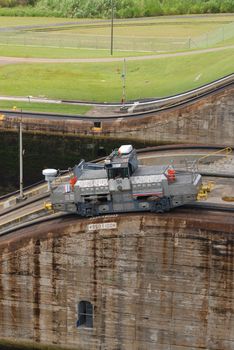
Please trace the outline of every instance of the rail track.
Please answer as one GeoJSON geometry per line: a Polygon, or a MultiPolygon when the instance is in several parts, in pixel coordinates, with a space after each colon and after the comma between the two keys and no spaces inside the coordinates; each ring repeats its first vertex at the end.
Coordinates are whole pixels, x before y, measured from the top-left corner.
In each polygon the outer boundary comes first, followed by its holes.
{"type": "MultiPolygon", "coordinates": [[[[212,151],[224,149],[226,147],[223,145],[209,145],[181,144],[178,144],[174,145],[169,145],[155,146],[139,149],[137,151],[138,154],[147,153],[166,151],[173,151],[190,149],[193,150],[208,150],[212,151]]],[[[16,190],[16,191],[0,196],[0,201],[7,199],[13,196],[15,196],[19,194],[19,190],[16,190]]],[[[24,187],[24,192],[33,188],[38,185],[42,185],[46,181],[42,180],[26,187],[24,187]]],[[[106,157],[102,157],[89,161],[92,163],[100,162],[104,160],[105,158],[106,157]]],[[[215,176],[214,174],[210,174],[208,175],[206,172],[207,176],[215,176]]],[[[218,176],[222,176],[224,175],[218,174],[216,175],[218,176]]],[[[234,145],[232,146],[230,147],[234,149],[234,145]]]]}
{"type": "MultiPolygon", "coordinates": [[[[0,201],[8,198],[15,195],[19,194],[19,190],[17,190],[12,192],[11,192],[4,195],[0,196],[0,201]]],[[[40,180],[42,181],[39,181],[31,185],[24,187],[23,191],[24,190],[25,191],[29,190],[34,187],[36,186],[44,183],[44,180],[40,180]]]]}
{"type": "MultiPolygon", "coordinates": [[[[103,121],[106,120],[115,120],[121,118],[140,118],[148,114],[167,110],[193,102],[210,94],[213,94],[228,87],[233,85],[234,81],[234,73],[200,87],[180,94],[158,99],[147,99],[128,102],[124,104],[116,103],[98,103],[86,102],[85,104],[93,106],[105,106],[118,108],[125,111],[125,113],[118,113],[118,115],[112,115],[103,117],[91,116],[54,114],[50,113],[28,112],[14,111],[4,110],[0,109],[0,113],[9,116],[18,116],[26,118],[48,119],[92,121],[97,120],[103,121]]],[[[73,104],[82,104],[78,101],[68,100],[61,100],[60,103],[73,104]]]]}
{"type": "Polygon", "coordinates": [[[3,230],[0,230],[0,237],[8,234],[17,230],[25,228],[38,224],[48,222],[55,219],[60,218],[68,217],[70,215],[71,217],[71,214],[63,213],[55,213],[45,216],[32,220],[26,222],[20,223],[18,225],[11,227],[9,227],[3,230]]]}
{"type": "MultiPolygon", "coordinates": [[[[49,193],[47,192],[30,198],[17,204],[17,205],[10,207],[0,211],[0,216],[2,223],[0,226],[0,236],[11,232],[18,229],[32,225],[59,217],[68,216],[69,214],[49,212],[43,209],[44,201],[49,197],[49,193]],[[12,213],[16,213],[14,219],[7,219],[8,215],[12,213]],[[26,209],[24,214],[23,210],[26,209]],[[32,209],[33,205],[35,209],[32,209]],[[29,210],[25,208],[29,207],[29,210]],[[35,216],[41,216],[36,218],[35,216]]],[[[214,151],[221,150],[224,146],[200,145],[186,144],[184,145],[173,145],[149,147],[145,149],[141,149],[137,150],[138,154],[148,154],[166,151],[190,149],[195,150],[208,151],[206,150],[214,151]]],[[[193,204],[184,206],[184,208],[193,210],[198,209],[213,211],[232,212],[234,211],[234,205],[199,202],[193,204]]],[[[227,178],[234,178],[234,174],[217,174],[200,173],[205,177],[207,176],[227,178]]],[[[14,192],[0,197],[0,200],[5,200],[13,195],[17,195],[19,191],[14,192]]],[[[104,157],[93,160],[91,162],[99,162],[105,159],[104,157]]],[[[42,186],[42,181],[35,184],[42,186]]],[[[26,188],[33,188],[34,184],[26,188]]]]}
{"type": "MultiPolygon", "coordinates": [[[[18,230],[31,227],[37,224],[49,222],[56,219],[70,218],[68,217],[75,218],[81,220],[85,220],[88,218],[79,217],[79,216],[75,214],[61,213],[52,213],[52,214],[31,220],[26,222],[20,223],[18,225],[11,227],[9,227],[3,230],[0,230],[0,237],[4,236],[18,230]]],[[[218,204],[198,203],[194,203],[196,204],[187,205],[183,205],[185,206],[179,208],[173,209],[173,212],[182,212],[182,214],[184,210],[202,210],[216,212],[220,212],[233,213],[234,211],[234,206],[230,206],[223,204],[222,205],[218,204]]],[[[132,212],[128,212],[130,213],[120,213],[116,215],[129,215],[134,213],[132,212]]],[[[112,214],[105,214],[105,217],[112,216],[114,215],[112,214]]],[[[165,215],[163,214],[154,214],[157,215],[165,215]]],[[[141,213],[147,214],[147,212],[143,212],[141,213]]]]}
{"type": "Polygon", "coordinates": [[[10,213],[18,209],[20,209],[32,204],[39,201],[40,200],[44,200],[49,197],[49,194],[47,193],[43,193],[43,194],[30,198],[21,202],[20,202],[14,206],[10,207],[0,211],[0,217],[1,217],[10,213]]]}

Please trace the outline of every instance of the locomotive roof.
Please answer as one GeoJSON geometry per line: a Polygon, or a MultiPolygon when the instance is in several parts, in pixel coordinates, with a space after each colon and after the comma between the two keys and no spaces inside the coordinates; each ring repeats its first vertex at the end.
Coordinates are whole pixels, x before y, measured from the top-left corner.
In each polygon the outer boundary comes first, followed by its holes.
{"type": "MultiPolygon", "coordinates": [[[[167,165],[164,165],[160,166],[139,166],[135,171],[132,176],[138,176],[155,175],[159,175],[164,173],[168,167],[167,165]]],[[[79,180],[96,179],[100,179],[107,178],[107,173],[105,169],[94,170],[86,169],[87,170],[83,170],[82,175],[77,179],[79,180]]]]}
{"type": "Polygon", "coordinates": [[[159,175],[165,173],[165,172],[168,167],[168,165],[156,166],[146,166],[140,165],[135,171],[132,176],[137,176],[154,175],[159,175]]]}
{"type": "Polygon", "coordinates": [[[95,170],[90,170],[86,169],[88,170],[84,170],[82,174],[78,179],[78,180],[95,179],[100,179],[107,178],[107,173],[105,169],[95,170]]]}
{"type": "Polygon", "coordinates": [[[136,151],[134,150],[133,149],[131,145],[124,145],[119,148],[119,149],[120,150],[116,149],[108,156],[107,156],[104,163],[107,164],[111,164],[115,163],[119,164],[124,165],[124,166],[128,164],[129,160],[136,156],[136,151]],[[131,151],[127,153],[122,153],[130,150],[131,148],[131,151]]]}
{"type": "Polygon", "coordinates": [[[111,164],[112,163],[127,164],[129,160],[130,156],[129,154],[125,155],[119,154],[115,154],[115,155],[110,158],[112,159],[108,158],[107,156],[106,160],[108,161],[109,159],[111,160],[111,164]]]}

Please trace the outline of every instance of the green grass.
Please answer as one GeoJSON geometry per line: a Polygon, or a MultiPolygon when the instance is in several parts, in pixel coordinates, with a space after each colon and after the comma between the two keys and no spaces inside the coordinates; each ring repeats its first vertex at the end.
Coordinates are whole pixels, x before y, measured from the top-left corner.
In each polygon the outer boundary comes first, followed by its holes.
{"type": "Polygon", "coordinates": [[[31,26],[32,25],[46,25],[51,24],[51,25],[59,23],[71,22],[70,23],[79,21],[80,22],[84,22],[87,20],[83,19],[60,18],[48,17],[22,17],[4,16],[0,16],[0,27],[24,26],[27,25],[31,26]]]}
{"type": "MultiPolygon", "coordinates": [[[[143,26],[159,26],[163,25],[163,28],[168,25],[182,25],[186,24],[197,29],[198,26],[201,27],[205,24],[206,28],[209,24],[211,29],[215,26],[218,27],[231,22],[234,21],[234,14],[227,15],[221,14],[214,15],[197,15],[196,17],[192,16],[186,15],[180,17],[170,16],[163,16],[147,18],[126,20],[115,20],[114,24],[117,26],[117,31],[119,25],[124,25],[126,23],[134,29],[134,27],[143,26]]],[[[61,24],[62,28],[66,29],[66,25],[63,23],[67,23],[69,30],[69,25],[73,23],[76,27],[74,28],[81,27],[88,28],[93,26],[90,19],[74,18],[65,18],[43,17],[28,17],[0,16],[0,27],[25,26],[44,25],[48,25],[61,24]],[[85,23],[88,21],[89,23],[85,23]]],[[[101,21],[97,19],[92,19],[95,24],[94,32],[97,25],[101,28],[102,27],[109,27],[109,25],[105,24],[101,21]],[[98,25],[98,20],[100,22],[98,25]]]]}
{"type": "Polygon", "coordinates": [[[14,101],[4,101],[0,100],[0,110],[10,110],[14,108],[12,107],[16,107],[19,112],[22,108],[22,111],[25,111],[51,113],[62,114],[79,115],[83,115],[89,111],[92,108],[88,106],[70,105],[61,104],[39,103],[34,103],[14,101]]]}
{"type": "Polygon", "coordinates": [[[222,41],[224,42],[221,42],[215,45],[216,47],[229,46],[234,45],[234,37],[229,39],[222,41]]]}
{"type": "MultiPolygon", "coordinates": [[[[70,19],[14,17],[1,17],[0,26],[8,26],[23,25],[27,26],[42,25],[42,29],[29,27],[27,31],[0,32],[0,42],[2,55],[8,56],[62,58],[67,57],[75,58],[108,57],[109,53],[110,39],[110,23],[94,20],[88,23],[87,20],[70,19]],[[43,25],[53,25],[50,28],[43,27],[43,25]],[[61,26],[52,27],[60,22],[61,26]],[[72,27],[69,23],[74,23],[72,27]]],[[[189,40],[192,39],[194,49],[204,47],[207,41],[209,47],[216,46],[224,46],[225,42],[218,42],[213,39],[217,37],[217,40],[222,40],[222,32],[228,38],[233,30],[234,15],[200,15],[198,16],[182,16],[178,18],[174,16],[149,18],[135,20],[119,21],[115,20],[114,25],[114,51],[116,57],[127,57],[131,55],[140,55],[144,52],[168,52],[183,51],[189,47],[189,40]]]]}
{"type": "MultiPolygon", "coordinates": [[[[51,98],[66,98],[83,100],[106,101],[120,101],[122,94],[122,81],[121,77],[122,69],[122,62],[113,62],[113,63],[55,64],[28,64],[6,65],[0,67],[0,95],[26,96],[30,95],[37,96],[44,95],[51,98]]],[[[127,61],[127,74],[126,81],[127,99],[136,99],[146,97],[166,96],[185,91],[216,79],[234,71],[234,60],[233,62],[234,49],[227,49],[217,52],[213,52],[201,54],[139,61],[127,61]]]]}
{"type": "MultiPolygon", "coordinates": [[[[0,51],[2,56],[11,57],[24,57],[47,58],[99,58],[110,57],[110,50],[95,50],[89,49],[67,48],[58,48],[42,47],[7,45],[0,45],[0,51]]],[[[118,51],[114,50],[113,57],[123,57],[147,55],[153,54],[152,50],[151,52],[122,51],[118,51]]]]}
{"type": "MultiPolygon", "coordinates": [[[[226,25],[234,20],[234,15],[229,17],[223,17],[221,22],[220,17],[212,16],[212,22],[210,17],[192,18],[193,17],[176,18],[172,16],[172,18],[163,18],[165,17],[136,21],[127,21],[127,23],[115,23],[114,28],[114,33],[116,36],[145,37],[155,37],[186,38],[198,36],[214,30],[226,25]]],[[[84,24],[82,25],[71,27],[72,28],[67,27],[58,28],[53,30],[53,36],[57,33],[64,33],[88,35],[108,35],[110,31],[110,26],[107,24],[90,25],[84,24]]]]}

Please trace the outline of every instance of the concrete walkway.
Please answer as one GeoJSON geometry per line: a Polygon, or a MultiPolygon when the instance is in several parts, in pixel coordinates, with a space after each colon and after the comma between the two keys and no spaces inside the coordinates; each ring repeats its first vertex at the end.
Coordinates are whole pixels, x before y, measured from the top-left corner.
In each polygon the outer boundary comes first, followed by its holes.
{"type": "MultiPolygon", "coordinates": [[[[55,59],[45,58],[39,58],[17,57],[8,57],[0,56],[0,65],[10,64],[27,63],[99,63],[118,62],[122,62],[124,57],[95,58],[68,58],[64,59],[60,58],[55,59]]],[[[129,61],[137,61],[157,59],[168,58],[172,57],[185,56],[201,54],[212,52],[216,52],[225,50],[230,49],[234,49],[234,45],[230,45],[232,46],[227,46],[223,47],[213,48],[198,50],[182,52],[163,54],[150,55],[140,56],[127,57],[126,60],[129,61]]]]}

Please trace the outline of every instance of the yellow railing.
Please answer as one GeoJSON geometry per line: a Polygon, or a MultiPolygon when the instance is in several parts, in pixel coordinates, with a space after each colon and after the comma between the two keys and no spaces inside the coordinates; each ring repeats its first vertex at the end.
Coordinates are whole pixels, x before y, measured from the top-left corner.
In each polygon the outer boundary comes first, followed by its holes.
{"type": "Polygon", "coordinates": [[[198,159],[198,163],[202,160],[203,160],[216,155],[223,155],[228,158],[228,157],[233,151],[231,147],[226,147],[224,148],[219,150],[205,155],[198,159]]]}

